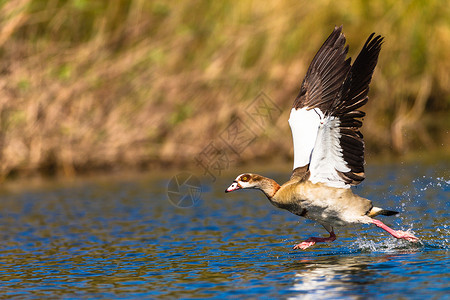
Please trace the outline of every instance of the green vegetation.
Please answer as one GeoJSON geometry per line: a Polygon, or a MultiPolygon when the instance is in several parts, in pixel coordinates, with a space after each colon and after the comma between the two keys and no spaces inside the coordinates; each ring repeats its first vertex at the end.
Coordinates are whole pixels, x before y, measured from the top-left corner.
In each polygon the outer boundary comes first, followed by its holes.
{"type": "Polygon", "coordinates": [[[288,159],[291,152],[291,139],[287,121],[289,110],[310,60],[334,26],[343,24],[352,57],[356,55],[371,32],[385,35],[385,41],[371,87],[371,100],[365,109],[368,114],[363,128],[369,153],[405,153],[448,147],[450,91],[450,6],[444,0],[375,1],[355,0],[338,2],[329,0],[309,1],[236,1],[58,0],[17,0],[0,2],[0,89],[0,176],[4,178],[15,173],[58,172],[68,175],[87,170],[121,167],[137,168],[158,165],[193,163],[196,155],[237,117],[246,120],[245,108],[262,90],[284,111],[278,121],[245,149],[239,159],[266,158],[276,151],[277,156],[288,159]]]}

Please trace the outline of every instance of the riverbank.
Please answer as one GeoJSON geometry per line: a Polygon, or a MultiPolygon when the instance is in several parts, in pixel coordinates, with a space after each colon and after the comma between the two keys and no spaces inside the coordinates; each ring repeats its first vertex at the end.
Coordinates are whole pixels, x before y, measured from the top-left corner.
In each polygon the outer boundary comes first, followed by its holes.
{"type": "Polygon", "coordinates": [[[415,152],[444,151],[449,148],[450,70],[450,30],[448,5],[440,1],[403,3],[395,1],[372,3],[348,2],[337,7],[332,0],[319,2],[269,1],[263,6],[255,6],[253,1],[205,1],[169,3],[154,1],[57,1],[22,0],[5,2],[0,8],[0,179],[39,176],[73,176],[95,172],[113,172],[123,170],[145,170],[196,165],[200,167],[221,169],[248,161],[266,161],[274,155],[288,162],[293,148],[287,120],[289,111],[310,61],[334,26],[342,24],[350,47],[349,54],[354,58],[372,31],[386,37],[371,87],[363,129],[368,153],[376,155],[408,155],[415,152]]]}

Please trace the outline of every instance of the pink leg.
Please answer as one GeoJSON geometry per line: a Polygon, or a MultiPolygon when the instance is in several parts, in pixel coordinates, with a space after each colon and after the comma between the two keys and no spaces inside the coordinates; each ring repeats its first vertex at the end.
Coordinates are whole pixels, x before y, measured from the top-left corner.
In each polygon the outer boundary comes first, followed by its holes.
{"type": "Polygon", "coordinates": [[[396,238],[399,239],[404,239],[412,242],[416,242],[420,240],[412,234],[404,231],[394,230],[389,227],[380,221],[375,219],[372,219],[372,223],[386,231],[396,238]]]}
{"type": "Polygon", "coordinates": [[[313,237],[309,238],[305,241],[293,247],[293,250],[300,249],[304,250],[305,249],[319,242],[331,242],[335,240],[336,238],[334,231],[331,231],[329,237],[325,238],[313,237]]]}

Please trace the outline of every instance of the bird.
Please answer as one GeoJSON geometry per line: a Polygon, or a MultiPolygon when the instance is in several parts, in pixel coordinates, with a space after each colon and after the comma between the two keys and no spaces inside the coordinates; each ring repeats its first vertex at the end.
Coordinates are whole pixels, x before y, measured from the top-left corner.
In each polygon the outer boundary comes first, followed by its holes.
{"type": "Polygon", "coordinates": [[[281,186],[274,180],[254,173],[244,173],[239,175],[225,191],[227,193],[242,189],[260,189],[275,207],[286,210],[294,214],[314,221],[322,225],[329,233],[329,237],[311,237],[293,247],[293,249],[306,249],[317,243],[333,242],[336,238],[334,228],[357,224],[373,224],[386,231],[397,239],[402,239],[412,242],[419,242],[418,238],[409,232],[392,229],[374,217],[381,215],[392,216],[399,212],[374,206],[370,200],[353,193],[351,186],[357,185],[365,179],[364,164],[364,140],[360,130],[365,113],[359,109],[368,102],[369,86],[384,39],[381,35],[370,34],[362,49],[353,63],[347,58],[348,46],[341,27],[336,26],[314,57],[307,71],[290,113],[289,122],[293,138],[294,162],[292,174],[289,180],[281,186]]]}

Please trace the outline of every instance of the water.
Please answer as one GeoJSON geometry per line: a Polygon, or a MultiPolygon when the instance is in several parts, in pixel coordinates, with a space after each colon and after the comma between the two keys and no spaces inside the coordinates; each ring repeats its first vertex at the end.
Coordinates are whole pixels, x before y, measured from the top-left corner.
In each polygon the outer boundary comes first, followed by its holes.
{"type": "MultiPolygon", "coordinates": [[[[196,176],[202,183],[202,191],[192,207],[178,208],[169,201],[166,189],[171,176],[121,180],[86,180],[74,183],[52,183],[24,189],[24,185],[7,186],[1,191],[0,212],[0,297],[5,298],[172,298],[236,298],[329,299],[370,298],[449,299],[450,289],[449,164],[443,163],[435,165],[384,165],[368,167],[368,179],[356,189],[357,193],[371,199],[379,206],[403,212],[397,217],[379,217],[396,229],[410,230],[423,241],[417,244],[396,240],[374,226],[365,225],[336,230],[338,238],[334,243],[320,244],[303,251],[291,251],[293,245],[311,236],[324,236],[326,232],[320,225],[274,208],[258,191],[244,191],[227,194],[223,192],[239,172],[253,169],[236,170],[236,174],[222,175],[214,182],[201,175],[196,176]]],[[[282,182],[288,173],[265,173],[282,182]]]]}

